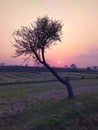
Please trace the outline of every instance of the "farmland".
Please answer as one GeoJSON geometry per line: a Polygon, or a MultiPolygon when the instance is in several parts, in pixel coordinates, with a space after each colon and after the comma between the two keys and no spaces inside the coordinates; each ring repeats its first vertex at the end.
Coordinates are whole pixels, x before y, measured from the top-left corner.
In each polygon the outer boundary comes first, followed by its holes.
{"type": "Polygon", "coordinates": [[[57,69],[58,73],[64,78],[67,76],[69,78],[73,88],[73,90],[75,94],[75,99],[67,99],[67,94],[66,87],[56,80],[56,78],[48,71],[42,68],[20,68],[16,67],[18,68],[2,68],[0,71],[0,130],[61,130],[87,130],[98,129],[98,71],[68,71],[57,69]]]}

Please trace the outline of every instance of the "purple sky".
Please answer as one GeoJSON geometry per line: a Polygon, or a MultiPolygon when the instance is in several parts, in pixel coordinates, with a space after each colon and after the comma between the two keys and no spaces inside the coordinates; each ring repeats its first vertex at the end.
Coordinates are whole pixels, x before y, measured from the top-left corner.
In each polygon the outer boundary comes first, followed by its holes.
{"type": "Polygon", "coordinates": [[[82,67],[98,65],[98,0],[0,0],[0,63],[5,62],[3,63],[10,64],[25,64],[22,57],[15,59],[11,57],[15,51],[10,41],[13,41],[12,34],[13,31],[20,28],[22,26],[29,26],[32,22],[36,21],[36,18],[40,16],[48,15],[49,17],[57,20],[61,20],[64,25],[63,28],[62,42],[54,46],[50,46],[52,47],[46,51],[46,56],[49,63],[53,66],[62,66],[69,65],[73,63],[77,65],[78,66],[82,67]]]}

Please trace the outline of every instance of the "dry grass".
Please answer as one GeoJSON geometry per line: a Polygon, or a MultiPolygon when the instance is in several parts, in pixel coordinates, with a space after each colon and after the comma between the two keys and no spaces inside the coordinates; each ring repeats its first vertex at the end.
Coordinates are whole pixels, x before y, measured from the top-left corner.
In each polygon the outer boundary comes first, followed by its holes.
{"type": "MultiPolygon", "coordinates": [[[[61,130],[93,130],[91,129],[97,130],[98,126],[98,93],[98,79],[94,78],[97,74],[90,75],[92,74],[72,73],[66,74],[72,78],[71,82],[76,96],[77,97],[73,100],[69,100],[65,98],[67,97],[66,87],[60,83],[56,81],[54,82],[46,82],[44,81],[51,80],[55,80],[55,76],[54,78],[50,73],[39,73],[21,72],[23,73],[17,72],[6,72],[0,74],[0,84],[1,82],[0,89],[0,130],[61,130]],[[90,77],[91,78],[78,79],[83,75],[86,77],[90,77]],[[7,84],[9,83],[13,83],[14,84],[9,85],[7,84]],[[2,83],[6,83],[6,85],[2,85],[2,83]],[[35,83],[33,82],[38,81],[35,83]]],[[[63,77],[64,77],[64,73],[60,73],[63,77]]]]}

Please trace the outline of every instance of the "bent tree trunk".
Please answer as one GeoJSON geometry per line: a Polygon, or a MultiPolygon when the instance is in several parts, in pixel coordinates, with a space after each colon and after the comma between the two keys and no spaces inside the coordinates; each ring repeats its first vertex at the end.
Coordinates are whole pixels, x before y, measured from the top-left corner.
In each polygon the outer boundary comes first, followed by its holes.
{"type": "Polygon", "coordinates": [[[72,87],[68,79],[64,79],[55,72],[55,70],[51,68],[48,64],[44,63],[44,64],[52,73],[59,81],[65,85],[66,85],[67,90],[68,94],[68,98],[74,98],[74,94],[72,88],[72,87]]]}
{"type": "Polygon", "coordinates": [[[69,80],[67,80],[69,79],[65,80],[65,84],[68,92],[68,98],[74,98],[74,94],[72,88],[72,87],[69,80]]]}

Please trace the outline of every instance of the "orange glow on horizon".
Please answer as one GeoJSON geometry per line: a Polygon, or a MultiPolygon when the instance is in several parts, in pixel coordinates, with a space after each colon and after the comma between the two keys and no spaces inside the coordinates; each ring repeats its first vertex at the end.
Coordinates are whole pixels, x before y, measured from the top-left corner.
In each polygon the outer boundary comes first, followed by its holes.
{"type": "Polygon", "coordinates": [[[73,63],[78,65],[79,66],[91,66],[95,65],[98,66],[98,14],[98,0],[83,1],[83,0],[76,1],[68,0],[62,0],[62,2],[59,0],[51,0],[53,1],[47,0],[28,1],[20,0],[22,1],[17,0],[15,1],[11,0],[5,1],[7,0],[1,0],[0,3],[0,14],[1,18],[0,23],[0,62],[4,62],[7,64],[25,64],[22,57],[14,59],[10,56],[12,56],[14,52],[14,48],[12,47],[12,43],[9,41],[12,41],[12,32],[15,30],[20,29],[21,26],[29,26],[31,22],[32,23],[35,22],[37,17],[47,15],[51,18],[58,20],[61,20],[63,25],[62,32],[63,33],[61,38],[62,42],[60,42],[46,50],[46,58],[49,64],[53,66],[63,66],[73,64],[73,63]],[[90,51],[93,50],[95,51],[90,51]]]}

